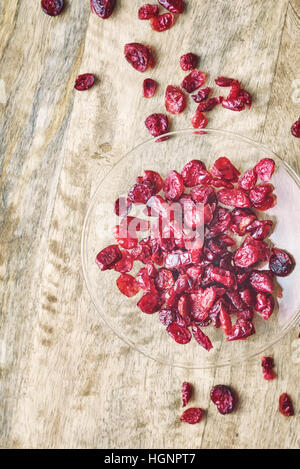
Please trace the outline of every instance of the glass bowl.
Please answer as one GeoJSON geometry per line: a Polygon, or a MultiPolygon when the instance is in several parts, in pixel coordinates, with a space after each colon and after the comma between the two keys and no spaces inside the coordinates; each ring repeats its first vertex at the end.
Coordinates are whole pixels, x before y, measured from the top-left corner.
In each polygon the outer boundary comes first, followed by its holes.
{"type": "MultiPolygon", "coordinates": [[[[267,147],[256,142],[228,131],[207,129],[202,133],[195,134],[194,130],[188,129],[167,134],[170,138],[161,142],[152,139],[140,144],[120,159],[101,182],[89,206],[85,219],[82,236],[82,266],[87,287],[99,315],[116,334],[128,344],[148,357],[162,363],[173,366],[189,368],[210,368],[227,365],[232,365],[258,355],[281,339],[299,320],[300,297],[297,293],[300,267],[300,179],[289,165],[267,147]],[[108,245],[116,243],[111,230],[118,223],[114,214],[114,202],[121,195],[126,195],[138,176],[146,169],[158,171],[164,178],[172,168],[180,172],[187,162],[193,159],[201,159],[209,169],[218,156],[228,156],[232,162],[241,172],[252,167],[262,158],[269,157],[275,160],[277,169],[271,180],[278,198],[277,205],[267,212],[260,212],[260,217],[266,216],[275,222],[275,228],[269,239],[275,245],[292,253],[297,265],[291,275],[285,278],[278,278],[278,282],[283,291],[283,296],[278,299],[276,308],[271,318],[266,322],[256,314],[255,321],[256,334],[244,341],[226,342],[221,329],[210,326],[203,329],[209,336],[214,346],[212,350],[207,352],[193,340],[185,345],[177,344],[166,332],[157,315],[148,315],[141,312],[136,305],[141,293],[130,299],[120,293],[115,283],[119,274],[112,270],[101,272],[95,263],[96,254],[108,245]]],[[[143,265],[136,261],[133,274],[137,272],[143,265]]]]}

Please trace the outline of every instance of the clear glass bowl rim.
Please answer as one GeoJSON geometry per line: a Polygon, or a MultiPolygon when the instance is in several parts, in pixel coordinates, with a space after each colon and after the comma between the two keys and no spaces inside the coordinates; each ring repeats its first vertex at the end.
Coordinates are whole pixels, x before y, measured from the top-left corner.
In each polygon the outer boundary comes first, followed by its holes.
{"type": "MultiPolygon", "coordinates": [[[[127,158],[130,154],[138,149],[151,143],[155,143],[159,138],[150,138],[140,143],[126,153],[112,166],[99,183],[96,190],[89,203],[83,225],[81,239],[81,264],[85,283],[91,299],[96,310],[104,322],[116,335],[120,339],[132,348],[151,360],[171,367],[187,369],[213,369],[228,366],[234,366],[240,364],[243,359],[236,358],[234,361],[229,360],[219,363],[198,366],[173,363],[158,359],[152,356],[133,343],[126,337],[121,334],[98,310],[94,297],[93,290],[89,283],[87,272],[85,258],[85,253],[87,252],[86,239],[86,229],[90,213],[98,196],[98,194],[104,181],[120,162],[127,158]]],[[[300,190],[300,178],[293,168],[279,155],[272,150],[269,146],[258,142],[250,138],[228,130],[206,128],[201,132],[209,134],[223,135],[229,137],[234,138],[257,147],[262,148],[271,155],[273,155],[280,160],[287,172],[295,182],[300,190]]],[[[299,311],[285,326],[273,342],[269,343],[253,354],[248,356],[247,359],[250,360],[260,355],[266,350],[272,347],[280,341],[300,320],[300,311],[299,311]]],[[[165,137],[178,136],[188,134],[195,134],[195,129],[188,128],[162,134],[165,137]]]]}

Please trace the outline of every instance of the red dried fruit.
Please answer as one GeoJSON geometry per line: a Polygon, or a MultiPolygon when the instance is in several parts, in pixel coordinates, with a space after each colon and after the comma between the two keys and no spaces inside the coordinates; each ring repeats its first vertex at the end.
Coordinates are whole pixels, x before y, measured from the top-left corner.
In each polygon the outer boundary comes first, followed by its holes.
{"type": "Polygon", "coordinates": [[[149,199],[154,195],[155,195],[155,188],[154,183],[148,180],[145,180],[145,181],[137,183],[129,189],[128,197],[131,201],[132,202],[136,204],[146,204],[149,199]]]}
{"type": "Polygon", "coordinates": [[[222,106],[227,109],[234,111],[241,111],[245,109],[245,102],[243,98],[239,97],[230,99],[228,98],[223,100],[222,102],[222,106]]]}
{"type": "Polygon", "coordinates": [[[122,254],[120,249],[119,249],[118,245],[110,245],[105,248],[100,252],[98,254],[96,258],[96,263],[100,269],[101,270],[103,271],[113,269],[115,264],[122,258],[122,254]]]}
{"type": "Polygon", "coordinates": [[[272,295],[268,293],[258,293],[256,299],[255,310],[260,313],[260,314],[264,320],[268,320],[272,314],[273,312],[275,303],[272,295]]]}
{"type": "Polygon", "coordinates": [[[202,332],[200,328],[194,323],[193,322],[192,328],[192,332],[194,337],[198,344],[200,344],[204,349],[208,351],[212,349],[214,347],[213,346],[208,336],[202,332]]]}
{"type": "MultiPolygon", "coordinates": [[[[192,189],[190,193],[192,200],[196,203],[200,203],[204,204],[211,203],[215,203],[217,200],[216,193],[214,189],[210,186],[202,186],[200,187],[196,187],[192,189]]],[[[183,176],[184,180],[185,183],[185,177],[183,176]]],[[[183,171],[182,174],[183,175],[183,171]]]]}
{"type": "Polygon", "coordinates": [[[216,298],[216,290],[214,287],[210,287],[202,291],[198,291],[190,295],[191,313],[195,321],[202,321],[206,319],[209,313],[209,310],[212,308],[216,298]]]}
{"type": "Polygon", "coordinates": [[[193,95],[192,94],[192,98],[196,103],[200,103],[206,100],[208,97],[211,91],[211,88],[209,87],[205,87],[207,88],[200,89],[197,94],[193,95]]]}
{"type": "Polygon", "coordinates": [[[180,59],[180,65],[183,71],[187,71],[195,69],[197,65],[198,61],[198,56],[192,53],[188,53],[183,55],[182,55],[180,59]]]}
{"type": "Polygon", "coordinates": [[[279,410],[283,415],[288,417],[294,415],[294,410],[293,405],[291,399],[287,393],[283,393],[280,397],[279,402],[279,410]]]}
{"type": "Polygon", "coordinates": [[[90,0],[91,8],[92,12],[94,13],[103,19],[106,19],[110,17],[114,10],[116,2],[116,0],[90,0]]]}
{"type": "Polygon", "coordinates": [[[182,88],[189,93],[191,93],[202,86],[205,82],[206,80],[206,76],[202,71],[198,70],[192,70],[184,79],[181,84],[182,88]]]}
{"type": "Polygon", "coordinates": [[[255,329],[254,325],[248,318],[244,318],[242,315],[239,319],[238,317],[236,324],[232,327],[232,331],[231,335],[228,336],[226,340],[228,341],[243,340],[247,339],[251,335],[255,334],[255,329]]]}
{"type": "Polygon", "coordinates": [[[300,118],[292,125],[291,130],[292,135],[298,138],[300,138],[300,118]]]}
{"type": "Polygon", "coordinates": [[[138,177],[137,180],[138,183],[144,181],[149,181],[153,183],[154,185],[155,190],[155,194],[159,193],[162,189],[164,184],[164,182],[160,174],[154,171],[149,170],[145,170],[142,177],[138,177]]]}
{"type": "Polygon", "coordinates": [[[143,95],[145,98],[149,98],[153,97],[156,91],[158,84],[155,80],[148,78],[149,79],[145,79],[143,83],[143,95]]]}
{"type": "Polygon", "coordinates": [[[82,91],[90,89],[94,84],[95,82],[95,78],[93,74],[82,74],[77,77],[74,88],[79,91],[82,91]]]}
{"type": "Polygon", "coordinates": [[[235,394],[231,388],[227,386],[223,385],[215,385],[211,390],[210,395],[212,402],[216,405],[219,412],[223,415],[231,413],[234,409],[236,404],[236,398],[235,394]]]}
{"type": "Polygon", "coordinates": [[[240,173],[230,161],[227,157],[219,157],[215,162],[210,171],[213,176],[220,179],[224,179],[227,181],[233,182],[237,182],[240,175],[240,173]]]}
{"type": "Polygon", "coordinates": [[[240,236],[244,236],[249,226],[257,219],[255,214],[249,209],[245,208],[235,208],[232,212],[232,223],[230,228],[232,232],[240,236]]]}
{"type": "Polygon", "coordinates": [[[168,129],[168,117],[164,114],[156,114],[156,113],[147,117],[145,121],[145,125],[148,130],[152,136],[157,137],[166,133],[168,129]]]}
{"type": "Polygon", "coordinates": [[[122,248],[127,249],[132,249],[136,247],[138,243],[138,239],[136,237],[132,237],[124,230],[120,230],[120,226],[118,224],[113,230],[113,234],[118,243],[122,248]]]}
{"type": "Polygon", "coordinates": [[[182,396],[183,406],[184,407],[187,405],[191,398],[193,394],[193,387],[191,383],[187,382],[183,382],[182,385],[181,392],[182,396]]]}
{"type": "Polygon", "coordinates": [[[178,200],[182,194],[184,190],[184,186],[182,176],[176,171],[174,170],[170,172],[165,180],[164,187],[163,189],[167,200],[174,201],[178,200]]]}
{"type": "Polygon", "coordinates": [[[231,85],[231,89],[227,99],[231,100],[232,99],[239,97],[240,92],[241,88],[240,82],[237,80],[233,80],[232,84],[231,85]]]}
{"type": "Polygon", "coordinates": [[[272,194],[273,190],[273,186],[270,184],[260,184],[251,189],[249,195],[250,199],[254,207],[256,207],[262,205],[268,197],[272,194]]]}
{"type": "Polygon", "coordinates": [[[139,43],[130,43],[125,45],[124,50],[125,58],[137,71],[144,72],[149,68],[154,68],[155,63],[152,52],[150,47],[139,43]]]}
{"type": "Polygon", "coordinates": [[[221,207],[217,207],[214,213],[214,216],[212,221],[210,225],[210,230],[209,237],[212,237],[224,232],[229,228],[231,221],[231,213],[230,211],[226,209],[221,207]]]}
{"type": "Polygon", "coordinates": [[[245,105],[247,105],[248,109],[251,109],[252,101],[252,97],[250,93],[243,89],[241,89],[238,97],[244,100],[245,105]]]}
{"type": "Polygon", "coordinates": [[[146,4],[142,6],[141,6],[138,11],[138,18],[141,20],[148,20],[153,17],[158,15],[159,13],[159,9],[158,5],[152,4],[146,4]]]}
{"type": "Polygon", "coordinates": [[[172,13],[177,14],[182,14],[185,9],[185,4],[183,0],[158,0],[159,3],[166,9],[172,13]]]}
{"type": "Polygon", "coordinates": [[[204,128],[207,126],[208,122],[208,121],[205,115],[202,113],[196,110],[195,114],[194,115],[191,120],[192,125],[194,129],[204,128]]]}
{"type": "Polygon", "coordinates": [[[175,312],[170,309],[164,308],[159,311],[159,319],[162,324],[166,326],[168,326],[174,322],[175,318],[175,312]]]}
{"type": "Polygon", "coordinates": [[[114,207],[114,211],[117,216],[126,216],[129,212],[132,206],[132,202],[126,197],[119,197],[116,201],[114,207]]]}
{"type": "Polygon", "coordinates": [[[215,97],[211,98],[206,101],[202,102],[198,105],[197,112],[207,112],[211,110],[217,105],[221,103],[223,99],[222,97],[215,97]]]}
{"type": "Polygon", "coordinates": [[[219,309],[219,318],[220,324],[226,336],[230,336],[232,333],[232,324],[230,316],[227,310],[223,304],[221,302],[219,309]]]}
{"type": "Polygon", "coordinates": [[[275,168],[275,163],[273,159],[268,158],[264,158],[257,163],[255,167],[256,175],[257,173],[258,178],[264,182],[268,182],[271,178],[274,172],[275,168]]]}
{"type": "Polygon", "coordinates": [[[162,269],[159,269],[155,278],[155,284],[157,289],[161,291],[168,290],[173,286],[175,281],[173,275],[171,271],[165,268],[160,268],[162,269]]]}
{"type": "Polygon", "coordinates": [[[233,83],[237,80],[231,79],[233,78],[228,78],[221,76],[219,76],[215,81],[216,84],[221,87],[229,87],[233,85],[233,83]]]}
{"type": "Polygon", "coordinates": [[[175,322],[174,322],[168,326],[167,329],[168,334],[178,343],[181,344],[187,344],[191,339],[191,334],[188,328],[181,326],[175,322]]]}
{"type": "Polygon", "coordinates": [[[274,289],[273,276],[271,272],[269,271],[260,271],[256,270],[258,271],[252,271],[252,272],[249,279],[250,284],[257,292],[268,293],[272,293],[274,289]]]}
{"type": "Polygon", "coordinates": [[[276,275],[276,276],[283,277],[288,276],[292,271],[294,268],[295,263],[291,256],[286,252],[280,249],[274,248],[273,247],[271,256],[269,262],[269,267],[272,273],[276,275]]]}
{"type": "Polygon", "coordinates": [[[236,283],[235,275],[231,271],[223,269],[219,267],[213,266],[210,270],[210,275],[211,279],[218,283],[220,283],[226,287],[228,288],[232,288],[236,283]]]}
{"type": "Polygon", "coordinates": [[[147,314],[153,314],[158,311],[159,311],[161,304],[160,300],[158,296],[158,295],[149,292],[142,296],[137,305],[141,310],[143,312],[147,314]]]}
{"type": "Polygon", "coordinates": [[[186,97],[184,93],[177,87],[170,85],[166,88],[165,99],[165,106],[168,112],[172,114],[178,114],[184,111],[184,110],[186,106],[186,97]]]}
{"type": "Polygon", "coordinates": [[[123,274],[118,278],[116,282],[119,289],[121,293],[128,297],[132,297],[136,295],[139,291],[140,287],[137,281],[132,275],[128,274],[124,273],[126,274],[123,274]]]}
{"type": "Polygon", "coordinates": [[[201,421],[204,414],[204,411],[200,408],[188,408],[190,409],[186,409],[183,413],[180,420],[183,422],[185,422],[191,424],[195,424],[200,422],[201,421]]]}
{"type": "Polygon", "coordinates": [[[250,233],[253,239],[262,240],[264,240],[268,235],[274,223],[270,220],[254,220],[252,223],[247,226],[246,231],[250,233]]]}
{"type": "Polygon", "coordinates": [[[219,202],[225,205],[236,207],[245,208],[250,208],[251,206],[251,202],[247,194],[241,189],[221,189],[218,193],[218,198],[219,202]]]}
{"type": "Polygon", "coordinates": [[[256,300],[256,296],[253,290],[249,288],[241,288],[243,289],[239,290],[239,295],[244,304],[249,307],[254,307],[256,300]]]}
{"type": "Polygon", "coordinates": [[[268,245],[263,241],[258,240],[254,240],[250,235],[245,240],[241,246],[236,252],[234,256],[234,262],[237,267],[246,268],[251,266],[259,262],[263,262],[269,259],[270,251],[268,245]]]}
{"type": "Polygon", "coordinates": [[[171,13],[165,13],[151,18],[150,21],[151,28],[155,31],[160,32],[166,31],[172,27],[175,21],[175,16],[171,13]]]}
{"type": "Polygon", "coordinates": [[[42,10],[47,14],[51,16],[56,16],[60,14],[63,10],[64,6],[64,1],[62,0],[42,0],[41,3],[42,10]]]}
{"type": "Polygon", "coordinates": [[[123,251],[122,254],[122,259],[117,262],[114,267],[117,272],[123,273],[127,273],[131,271],[133,267],[133,261],[132,257],[130,253],[126,251],[123,251]]]}
{"type": "Polygon", "coordinates": [[[250,169],[244,173],[240,178],[238,182],[239,188],[240,188],[247,191],[251,190],[255,185],[257,181],[257,175],[255,170],[254,169],[250,169]]]}
{"type": "Polygon", "coordinates": [[[264,379],[270,381],[268,380],[273,380],[276,376],[276,375],[273,370],[274,366],[274,361],[272,357],[263,357],[262,356],[261,361],[263,372],[264,379]]]}
{"type": "Polygon", "coordinates": [[[198,160],[192,160],[185,165],[181,173],[185,187],[192,187],[196,186],[200,184],[206,184],[211,181],[211,177],[206,169],[205,165],[202,161],[198,160]]]}

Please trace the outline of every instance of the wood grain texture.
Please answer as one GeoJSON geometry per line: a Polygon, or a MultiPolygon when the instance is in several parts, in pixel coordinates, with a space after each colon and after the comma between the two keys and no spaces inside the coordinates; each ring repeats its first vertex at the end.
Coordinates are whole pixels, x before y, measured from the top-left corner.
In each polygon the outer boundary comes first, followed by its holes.
{"type": "MultiPolygon", "coordinates": [[[[106,22],[91,14],[88,1],[72,0],[61,17],[51,18],[43,14],[34,2],[1,0],[0,5],[0,98],[1,209],[0,292],[1,296],[0,339],[5,352],[0,357],[0,447],[97,448],[299,448],[299,360],[292,358],[297,355],[296,329],[272,350],[277,366],[278,379],[271,383],[262,381],[259,359],[237,367],[201,372],[167,368],[146,359],[120,341],[98,318],[83,283],[80,261],[80,236],[86,208],[100,178],[125,152],[148,136],[143,124],[144,118],[150,113],[163,111],[163,95],[166,84],[179,84],[184,76],[178,65],[179,55],[190,50],[200,54],[202,70],[209,71],[211,78],[221,74],[238,77],[255,97],[253,110],[243,113],[215,112],[210,126],[230,129],[269,144],[298,170],[299,141],[290,136],[289,127],[299,117],[299,105],[292,102],[292,81],[299,77],[300,2],[283,0],[189,1],[187,11],[170,31],[160,34],[151,31],[148,22],[137,21],[138,0],[120,1],[112,17],[106,22]],[[158,79],[160,86],[156,97],[146,102],[141,97],[143,76],[132,69],[123,58],[123,44],[135,41],[153,45],[159,65],[148,75],[158,79]],[[180,385],[184,379],[196,384],[195,402],[208,410],[205,422],[195,427],[180,424],[180,385]],[[239,411],[224,418],[213,410],[208,399],[210,387],[215,383],[232,384],[241,394],[239,411]],[[87,93],[73,93],[73,84],[77,73],[87,71],[97,74],[98,84],[87,93]],[[287,390],[294,397],[297,416],[286,420],[277,413],[278,395],[287,390]]],[[[189,128],[190,106],[187,112],[173,119],[172,129],[189,128]]]]}

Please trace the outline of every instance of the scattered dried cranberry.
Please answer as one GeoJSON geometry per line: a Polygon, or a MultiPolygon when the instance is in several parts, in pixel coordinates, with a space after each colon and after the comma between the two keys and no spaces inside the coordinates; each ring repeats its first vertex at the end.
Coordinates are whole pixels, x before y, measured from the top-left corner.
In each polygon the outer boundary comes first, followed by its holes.
{"type": "Polygon", "coordinates": [[[288,253],[280,249],[274,248],[273,247],[271,256],[269,262],[269,267],[272,273],[276,275],[276,276],[283,277],[288,276],[292,271],[294,269],[294,265],[295,265],[294,261],[288,253]]]}
{"type": "Polygon", "coordinates": [[[148,78],[149,79],[145,79],[143,83],[143,95],[145,98],[149,98],[153,97],[156,91],[158,84],[155,80],[148,78]]]}
{"type": "Polygon", "coordinates": [[[221,87],[229,87],[233,85],[236,80],[232,79],[233,78],[228,78],[221,76],[219,76],[215,81],[216,84],[221,87]]]}
{"type": "Polygon", "coordinates": [[[163,325],[168,326],[174,322],[175,318],[175,312],[170,309],[164,308],[159,311],[159,319],[163,325]]]}
{"type": "Polygon", "coordinates": [[[231,413],[234,409],[236,404],[236,399],[235,395],[233,391],[230,387],[223,385],[216,385],[211,389],[210,396],[212,401],[217,407],[219,412],[223,415],[231,413]]]}
{"type": "Polygon", "coordinates": [[[119,289],[121,293],[128,297],[132,297],[136,295],[139,291],[140,287],[136,279],[132,275],[128,274],[124,273],[126,274],[123,274],[118,278],[116,282],[119,289]]]}
{"type": "Polygon", "coordinates": [[[208,121],[205,115],[197,110],[196,111],[191,121],[193,126],[193,128],[197,129],[200,128],[204,128],[207,126],[208,122],[208,121]]]}
{"type": "Polygon", "coordinates": [[[77,77],[74,88],[79,91],[82,91],[90,89],[94,84],[95,82],[95,78],[93,74],[82,74],[77,77]]]}
{"type": "Polygon", "coordinates": [[[273,276],[271,272],[269,271],[258,271],[258,270],[252,272],[249,279],[250,283],[250,284],[256,291],[264,293],[272,293],[274,289],[273,276]]]}
{"type": "Polygon", "coordinates": [[[255,170],[253,169],[249,169],[241,176],[238,183],[239,187],[240,188],[246,191],[248,191],[252,189],[256,184],[257,180],[257,174],[255,170]]]}
{"type": "Polygon", "coordinates": [[[132,206],[132,202],[126,197],[119,197],[116,201],[114,207],[115,214],[118,216],[125,216],[129,213],[132,206]]]}
{"type": "Polygon", "coordinates": [[[232,334],[227,337],[226,341],[244,340],[251,336],[251,335],[255,334],[255,329],[254,325],[248,317],[243,317],[243,314],[241,317],[237,319],[236,323],[232,328],[232,334]]]}
{"type": "Polygon", "coordinates": [[[209,87],[205,87],[207,88],[200,89],[197,94],[193,95],[192,94],[192,98],[196,103],[200,103],[206,100],[208,97],[211,91],[211,88],[209,87]]]}
{"type": "Polygon", "coordinates": [[[137,71],[144,72],[149,68],[153,68],[155,64],[151,48],[150,46],[145,46],[139,43],[131,43],[125,45],[124,50],[125,58],[137,71]]]}
{"type": "Polygon", "coordinates": [[[184,411],[181,417],[181,421],[184,422],[191,424],[195,424],[200,422],[201,421],[204,414],[204,411],[200,408],[189,408],[184,411]]]}
{"type": "Polygon", "coordinates": [[[150,21],[151,28],[155,31],[160,32],[166,31],[172,27],[175,21],[175,16],[171,13],[165,13],[151,18],[150,21]]]}
{"type": "Polygon", "coordinates": [[[141,6],[138,11],[138,18],[141,20],[148,20],[155,16],[157,16],[159,13],[159,9],[158,5],[152,4],[146,4],[142,6],[141,6]]]}
{"type": "Polygon", "coordinates": [[[137,305],[141,310],[143,312],[147,314],[152,314],[156,312],[160,309],[160,301],[158,295],[149,292],[142,296],[137,305]]]}
{"type": "Polygon", "coordinates": [[[198,56],[192,53],[188,53],[183,55],[182,55],[180,59],[180,65],[183,71],[187,71],[195,69],[197,66],[198,60],[198,56]]]}
{"type": "Polygon", "coordinates": [[[142,176],[137,178],[137,182],[150,181],[154,186],[155,194],[159,193],[162,189],[164,184],[164,181],[160,175],[160,174],[154,171],[149,170],[145,170],[142,176]]]}
{"type": "Polygon", "coordinates": [[[193,187],[203,183],[205,184],[211,182],[211,177],[207,170],[205,165],[202,161],[198,160],[192,160],[185,165],[181,173],[185,187],[193,187]]]}
{"type": "Polygon", "coordinates": [[[271,178],[274,172],[275,168],[275,163],[273,159],[268,158],[264,158],[257,163],[255,167],[255,171],[259,179],[264,182],[268,182],[271,178]]]}
{"type": "Polygon", "coordinates": [[[148,116],[146,120],[145,121],[145,125],[148,130],[152,136],[157,137],[166,133],[168,129],[168,119],[167,115],[163,114],[153,114],[149,116],[148,116]]]}
{"type": "Polygon", "coordinates": [[[122,259],[115,263],[114,269],[118,272],[123,273],[127,273],[131,271],[133,267],[133,260],[131,254],[127,251],[123,251],[122,254],[122,259]]]}
{"type": "Polygon", "coordinates": [[[119,245],[111,245],[101,250],[103,251],[99,252],[96,258],[96,263],[101,270],[103,271],[111,269],[113,269],[115,264],[122,258],[122,254],[118,246],[119,245]]]}
{"type": "Polygon", "coordinates": [[[269,293],[258,293],[256,299],[255,310],[260,313],[262,317],[264,320],[268,320],[272,314],[274,309],[275,304],[273,296],[269,293]]]}
{"type": "Polygon", "coordinates": [[[291,130],[292,135],[298,138],[300,138],[300,118],[292,125],[291,130]]]}
{"type": "Polygon", "coordinates": [[[92,12],[94,13],[103,19],[106,19],[110,17],[114,10],[116,2],[116,0],[90,0],[91,8],[92,12]]]}
{"type": "Polygon", "coordinates": [[[191,398],[193,393],[193,387],[191,383],[187,382],[183,382],[182,385],[181,392],[182,396],[183,406],[184,407],[187,405],[191,398]]]}
{"type": "Polygon", "coordinates": [[[211,174],[217,178],[224,179],[227,181],[233,182],[237,182],[240,175],[240,172],[234,166],[227,157],[219,157],[215,162],[212,168],[211,169],[211,174]]]}
{"type": "Polygon", "coordinates": [[[263,372],[264,379],[268,381],[271,380],[273,380],[276,376],[276,375],[273,370],[274,366],[274,361],[272,357],[263,357],[262,356],[261,361],[263,372]]]}
{"type": "Polygon", "coordinates": [[[170,85],[166,88],[165,99],[165,106],[168,112],[172,114],[178,114],[184,111],[184,110],[186,106],[186,97],[184,93],[177,87],[170,85]]]}
{"type": "Polygon", "coordinates": [[[185,9],[185,4],[183,0],[158,0],[159,3],[166,9],[172,13],[177,14],[182,14],[185,9]]]}
{"type": "Polygon", "coordinates": [[[51,16],[56,16],[60,14],[63,10],[64,6],[64,0],[42,0],[41,3],[42,10],[47,14],[51,16]]]}
{"type": "Polygon", "coordinates": [[[183,326],[181,326],[175,322],[174,322],[168,326],[167,329],[168,334],[178,343],[181,344],[187,344],[191,339],[191,334],[188,328],[183,326]]]}
{"type": "Polygon", "coordinates": [[[192,332],[195,339],[202,347],[208,351],[212,349],[214,347],[213,346],[208,336],[204,334],[198,326],[194,323],[193,322],[192,328],[192,332]]]}
{"type": "Polygon", "coordinates": [[[242,97],[239,97],[235,98],[228,98],[223,100],[222,102],[222,106],[227,109],[234,111],[243,111],[245,108],[245,102],[243,98],[242,97]]]}
{"type": "Polygon", "coordinates": [[[235,207],[246,208],[250,208],[251,206],[251,202],[247,194],[241,189],[221,189],[218,193],[218,199],[222,204],[235,207]]]}
{"type": "Polygon", "coordinates": [[[291,399],[287,393],[283,393],[280,397],[279,402],[279,410],[283,415],[288,417],[294,415],[294,410],[293,405],[291,399]]]}
{"type": "Polygon", "coordinates": [[[147,201],[154,195],[155,195],[155,186],[152,181],[146,180],[145,181],[139,182],[132,186],[130,190],[129,189],[128,197],[130,201],[137,204],[141,203],[142,204],[146,204],[147,201]]]}
{"type": "Polygon", "coordinates": [[[184,190],[184,186],[182,177],[179,173],[174,170],[170,172],[165,180],[164,187],[165,196],[167,200],[174,201],[178,200],[182,194],[184,190]]]}
{"type": "Polygon", "coordinates": [[[222,102],[223,98],[221,97],[218,98],[214,97],[212,98],[211,98],[206,101],[200,102],[197,109],[198,112],[206,112],[211,110],[216,106],[222,102]]]}
{"type": "Polygon", "coordinates": [[[191,93],[202,86],[205,82],[206,80],[206,76],[202,71],[198,70],[192,70],[190,74],[186,76],[182,82],[181,86],[186,92],[191,93]]]}

